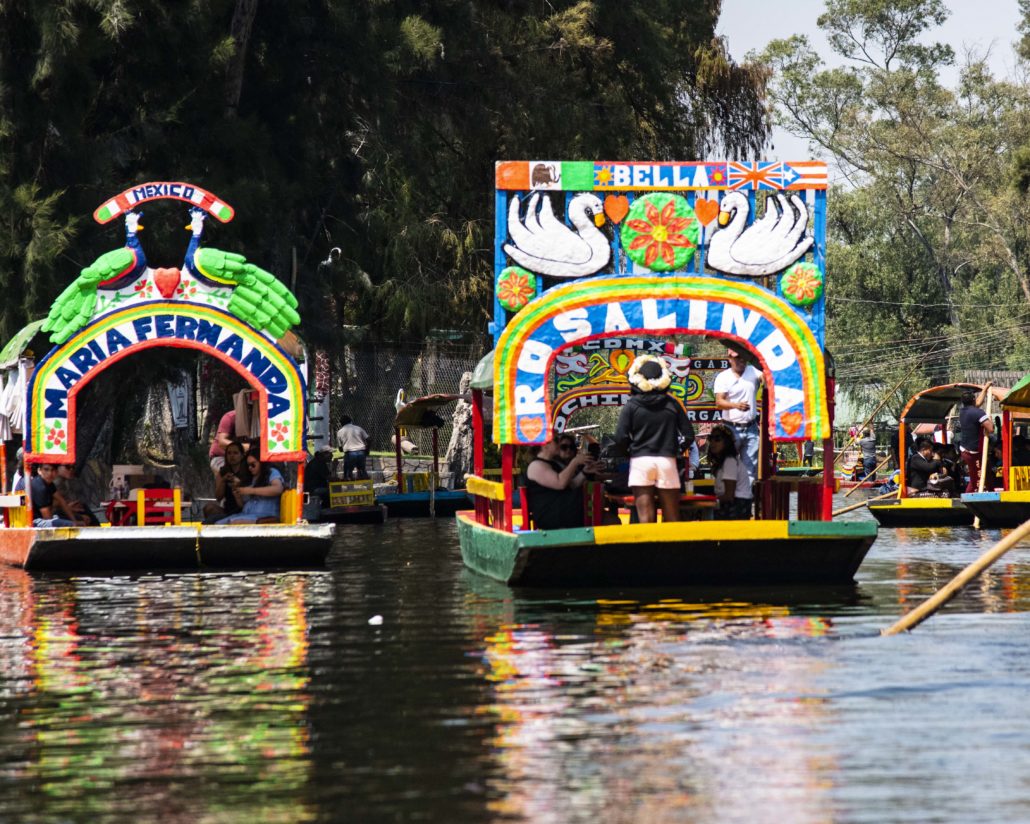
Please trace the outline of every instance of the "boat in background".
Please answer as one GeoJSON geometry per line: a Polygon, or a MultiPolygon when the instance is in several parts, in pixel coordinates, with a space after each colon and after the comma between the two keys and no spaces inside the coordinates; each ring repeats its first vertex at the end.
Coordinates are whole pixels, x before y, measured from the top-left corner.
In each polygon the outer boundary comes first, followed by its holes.
{"type": "MultiPolygon", "coordinates": [[[[956,488],[953,496],[937,495],[908,496],[907,483],[899,483],[898,498],[870,503],[868,509],[882,527],[937,527],[972,526],[975,515],[960,496],[962,491],[956,488]]],[[[982,393],[984,386],[966,383],[953,383],[925,389],[913,396],[903,409],[899,421],[899,436],[900,479],[906,479],[907,446],[910,434],[918,424],[942,425],[955,405],[960,405],[962,395],[969,391],[982,393]]]]}
{"type": "Polygon", "coordinates": [[[234,213],[225,201],[190,183],[145,183],[116,195],[95,211],[94,218],[101,225],[122,215],[126,223],[126,246],[100,256],[56,300],[41,329],[49,333],[53,348],[37,363],[25,387],[24,466],[75,464],[79,449],[76,420],[81,391],[113,364],[163,348],[197,351],[222,362],[245,380],[255,396],[261,426],[257,439],[261,461],[296,464],[297,485],[282,492],[277,514],[260,519],[264,522],[210,525],[182,521],[183,495],[180,488],[135,490],[136,502],[109,501],[111,513],[120,506],[119,525],[55,527],[47,520],[35,518],[31,497],[21,493],[1,495],[0,561],[33,570],[216,568],[293,568],[324,564],[333,540],[333,524],[307,524],[302,517],[306,427],[305,378],[294,354],[300,352],[299,340],[288,330],[299,322],[296,299],[278,279],[239,256],[199,246],[205,219],[231,220],[234,213]],[[193,235],[182,268],[151,268],[137,237],[140,205],[159,198],[185,201],[189,206],[193,235]]]}
{"type": "Polygon", "coordinates": [[[964,493],[961,497],[962,502],[978,518],[982,527],[1016,527],[1030,519],[1030,466],[1026,462],[1028,454],[1016,454],[1014,447],[1015,426],[1022,425],[1025,432],[1030,425],[1030,373],[1021,379],[1001,400],[1002,418],[1001,432],[1003,456],[1001,479],[1003,489],[989,492],[964,493]]]}
{"type": "Polygon", "coordinates": [[[464,489],[446,489],[439,486],[439,428],[445,424],[438,411],[460,400],[468,401],[468,397],[456,394],[433,394],[418,398],[401,406],[397,411],[394,422],[396,492],[378,493],[375,498],[377,504],[385,506],[390,517],[451,517],[458,511],[472,509],[472,502],[464,489]],[[410,428],[431,429],[432,445],[432,471],[406,472],[404,468],[404,454],[402,446],[403,431],[410,428]]]}

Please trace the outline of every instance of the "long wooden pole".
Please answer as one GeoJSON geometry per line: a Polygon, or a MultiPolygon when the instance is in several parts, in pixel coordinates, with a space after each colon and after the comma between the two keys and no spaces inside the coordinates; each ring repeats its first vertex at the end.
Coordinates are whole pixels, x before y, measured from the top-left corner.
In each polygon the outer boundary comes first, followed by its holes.
{"type": "MultiPolygon", "coordinates": [[[[936,345],[917,361],[909,371],[889,392],[883,399],[873,412],[859,428],[860,433],[874,419],[876,415],[886,404],[903,384],[909,378],[922,362],[927,357],[937,349],[936,345]]],[[[845,445],[837,455],[835,462],[841,458],[847,450],[856,442],[857,438],[852,438],[845,445]]]]}
{"type": "MultiPolygon", "coordinates": [[[[889,453],[874,469],[870,474],[874,474],[886,465],[886,464],[890,459],[889,453]]],[[[856,490],[861,487],[857,486],[851,488],[844,496],[846,498],[850,496],[856,490]]]]}
{"type": "Polygon", "coordinates": [[[831,515],[835,516],[860,508],[869,504],[869,503],[897,496],[900,490],[894,490],[894,491],[866,499],[860,502],[833,511],[831,515]]]}
{"type": "Polygon", "coordinates": [[[1027,521],[1010,533],[993,547],[964,569],[948,583],[927,600],[905,615],[889,628],[881,631],[882,636],[894,635],[911,629],[929,617],[950,600],[967,584],[1030,534],[1030,521],[1027,521]]]}
{"type": "MultiPolygon", "coordinates": [[[[978,485],[978,492],[982,493],[984,491],[987,472],[990,444],[990,438],[989,433],[984,432],[982,443],[980,469],[978,485]]],[[[985,414],[990,419],[992,409],[993,393],[990,389],[990,382],[986,387],[988,393],[985,414]]],[[[980,519],[978,515],[974,519],[973,527],[977,529],[980,529],[980,519]]]]}

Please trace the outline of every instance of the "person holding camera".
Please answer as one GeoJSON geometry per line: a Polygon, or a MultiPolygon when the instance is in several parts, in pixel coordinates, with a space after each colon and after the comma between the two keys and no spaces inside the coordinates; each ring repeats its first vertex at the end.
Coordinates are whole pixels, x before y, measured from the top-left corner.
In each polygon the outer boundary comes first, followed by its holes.
{"type": "Polygon", "coordinates": [[[204,515],[205,522],[213,522],[241,511],[241,504],[237,501],[234,490],[249,482],[249,476],[245,464],[245,449],[242,443],[234,440],[229,442],[224,449],[225,464],[219,468],[216,476],[215,493],[216,503],[205,504],[204,515]]]}

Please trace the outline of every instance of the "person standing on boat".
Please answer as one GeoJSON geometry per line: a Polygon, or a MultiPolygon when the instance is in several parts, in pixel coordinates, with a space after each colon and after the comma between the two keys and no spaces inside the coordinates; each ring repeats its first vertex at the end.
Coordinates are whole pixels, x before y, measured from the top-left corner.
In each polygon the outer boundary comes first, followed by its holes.
{"type": "Polygon", "coordinates": [[[861,449],[863,470],[862,477],[858,480],[875,480],[875,470],[878,464],[877,451],[877,441],[871,429],[866,428],[862,433],[863,437],[858,442],[861,449]]]}
{"type": "Polygon", "coordinates": [[[977,398],[972,391],[964,391],[961,398],[962,407],[959,416],[959,423],[961,436],[960,453],[967,469],[968,480],[965,493],[978,492],[981,468],[982,434],[994,434],[994,423],[980,407],[992,385],[988,382],[977,398]]]}
{"type": "Polygon", "coordinates": [[[344,465],[343,470],[344,480],[352,480],[352,474],[356,473],[356,480],[367,480],[369,476],[366,469],[367,451],[369,436],[365,430],[354,423],[350,416],[344,415],[342,419],[342,425],[337,434],[337,443],[339,450],[344,453],[344,465]]]}
{"type": "MultiPolygon", "coordinates": [[[[525,473],[529,508],[535,529],[560,529],[584,526],[584,514],[582,486],[586,478],[583,470],[594,463],[588,454],[576,454],[564,462],[560,457],[560,443],[571,440],[571,449],[575,450],[575,441],[569,436],[559,436],[542,445],[531,448],[534,453],[525,473]]],[[[565,454],[572,454],[567,446],[565,454]]]]}
{"type": "Polygon", "coordinates": [[[660,502],[664,521],[679,521],[679,500],[681,485],[677,461],[695,439],[694,431],[681,404],[666,393],[673,377],[664,359],[642,354],[635,359],[627,374],[632,395],[622,409],[615,432],[615,442],[630,455],[629,483],[640,523],[657,522],[655,499],[656,490],[660,502]]]}
{"type": "Polygon", "coordinates": [[[739,456],[743,461],[753,485],[757,477],[758,457],[760,440],[756,399],[757,389],[762,380],[762,373],[753,366],[745,362],[741,353],[733,349],[728,349],[726,354],[731,366],[717,375],[713,387],[717,407],[720,411],[722,420],[732,427],[739,456]]]}
{"type": "Polygon", "coordinates": [[[718,499],[718,508],[715,514],[715,519],[740,520],[750,520],[753,500],[751,481],[745,466],[738,456],[734,434],[726,424],[719,424],[714,427],[708,438],[707,445],[707,455],[714,474],[714,492],[718,499]]]}
{"type": "Polygon", "coordinates": [[[810,440],[804,442],[802,456],[802,465],[810,468],[813,464],[814,454],[814,442],[810,440]]]}

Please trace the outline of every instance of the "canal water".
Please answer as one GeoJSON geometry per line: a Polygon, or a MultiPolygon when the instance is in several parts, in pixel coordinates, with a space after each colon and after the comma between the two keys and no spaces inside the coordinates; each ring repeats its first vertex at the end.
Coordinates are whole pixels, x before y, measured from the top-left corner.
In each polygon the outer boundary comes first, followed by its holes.
{"type": "Polygon", "coordinates": [[[910,634],[886,639],[877,634],[997,541],[999,530],[882,530],[853,587],[750,590],[515,591],[463,569],[451,521],[397,520],[380,527],[342,527],[327,569],[288,573],[178,574],[96,577],[0,573],[0,821],[234,821],[831,822],[1027,821],[1030,814],[1030,555],[1016,549],[943,611],[910,634]]]}

